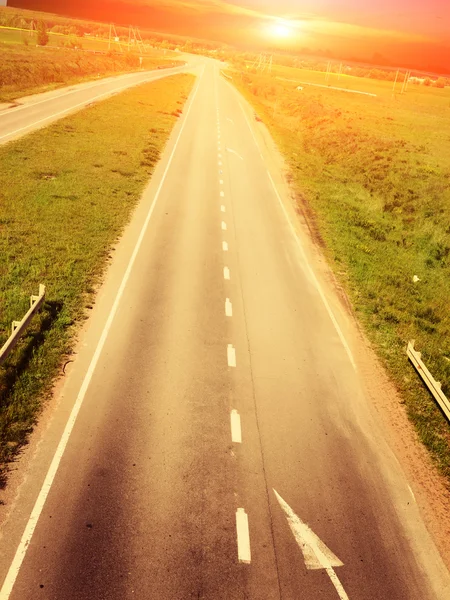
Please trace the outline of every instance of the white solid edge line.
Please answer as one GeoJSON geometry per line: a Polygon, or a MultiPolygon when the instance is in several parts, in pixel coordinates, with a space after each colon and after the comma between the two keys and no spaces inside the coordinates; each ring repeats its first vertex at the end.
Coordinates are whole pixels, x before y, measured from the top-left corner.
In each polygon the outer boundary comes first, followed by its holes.
{"type": "MultiPolygon", "coordinates": [[[[0,112],[0,118],[4,115],[9,115],[25,109],[34,107],[53,100],[58,100],[71,94],[82,91],[91,89],[97,86],[104,85],[111,76],[93,82],[88,85],[67,91],[59,95],[56,95],[50,98],[46,98],[34,103],[25,104],[8,109],[8,107],[0,112]]],[[[135,72],[120,76],[117,76],[116,80],[119,81],[130,78],[134,75],[139,75],[139,72],[135,72]]],[[[161,74],[152,70],[155,74],[159,75],[161,74]]],[[[173,68],[179,68],[178,66],[173,68]]]]}
{"type": "Polygon", "coordinates": [[[332,322],[344,348],[355,371],[356,371],[356,366],[353,355],[342,331],[330,306],[327,300],[320,284],[314,272],[308,262],[306,254],[298,237],[277,189],[269,171],[267,169],[268,176],[287,221],[290,227],[293,236],[302,255],[305,264],[313,280],[317,290],[320,296],[332,322]]]}
{"type": "Polygon", "coordinates": [[[241,419],[239,414],[237,410],[233,409],[230,414],[231,432],[232,442],[237,443],[242,443],[241,419]]]}
{"type": "Polygon", "coordinates": [[[33,534],[54,479],[81,407],[107,337],[134,264],[163,185],[170,167],[198,90],[200,81],[204,71],[197,81],[197,85],[188,108],[185,118],[170,156],[161,180],[141,231],[120,286],[87,371],[63,433],[34,506],[14,557],[0,591],[0,600],[8,600],[30,543],[33,534]]]}
{"type": "Polygon", "coordinates": [[[227,354],[228,366],[231,367],[236,367],[236,353],[235,349],[232,344],[228,344],[227,349],[227,354]]]}
{"type": "Polygon", "coordinates": [[[239,562],[247,564],[251,564],[251,554],[249,530],[248,517],[243,508],[238,508],[236,512],[236,525],[237,535],[238,557],[239,562]]]}
{"type": "MultiPolygon", "coordinates": [[[[109,95],[111,96],[124,90],[131,87],[134,87],[133,83],[132,85],[127,85],[120,88],[114,89],[116,90],[106,92],[89,99],[46,117],[21,128],[17,129],[12,132],[0,136],[0,140],[5,139],[3,138],[11,137],[20,132],[33,127],[39,124],[74,110],[80,107],[85,106],[104,97],[109,95]]],[[[165,77],[169,75],[166,73],[151,78],[151,82],[165,77]]],[[[145,79],[144,81],[138,83],[144,83],[145,83],[145,79]]],[[[134,85],[139,85],[137,83],[134,85]]]]}
{"type": "MultiPolygon", "coordinates": [[[[280,205],[290,228],[292,234],[301,253],[305,264],[312,278],[318,292],[341,341],[352,365],[355,371],[357,370],[353,355],[342,331],[326,298],[318,280],[314,272],[310,266],[305,252],[289,216],[284,205],[270,173],[267,168],[267,173],[280,205]]],[[[264,158],[259,148],[259,145],[257,141],[241,103],[238,101],[247,124],[251,133],[256,146],[265,164],[264,158]]]]}
{"type": "Polygon", "coordinates": [[[227,317],[232,317],[233,312],[232,311],[232,304],[229,298],[226,298],[225,305],[225,313],[227,317]]]}
{"type": "MultiPolygon", "coordinates": [[[[224,279],[229,280],[230,280],[230,271],[228,267],[224,267],[223,271],[224,275],[224,279]]],[[[0,599],[1,600],[1,596],[0,599]]]]}

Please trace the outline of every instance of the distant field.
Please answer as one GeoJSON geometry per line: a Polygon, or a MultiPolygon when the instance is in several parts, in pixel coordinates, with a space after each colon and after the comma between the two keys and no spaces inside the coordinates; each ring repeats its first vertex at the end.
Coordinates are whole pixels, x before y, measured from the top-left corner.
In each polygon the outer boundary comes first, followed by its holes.
{"type": "MultiPolygon", "coordinates": [[[[243,91],[272,133],[289,164],[292,183],[297,195],[299,207],[304,211],[318,242],[322,244],[332,266],[351,299],[354,309],[404,397],[408,414],[416,426],[420,437],[430,450],[450,484],[450,427],[406,359],[405,349],[408,340],[414,339],[433,375],[441,382],[444,393],[450,393],[450,90],[410,85],[406,94],[392,96],[392,82],[341,76],[341,85],[376,93],[376,98],[305,86],[303,91],[296,91],[296,84],[275,78],[322,82],[326,74],[277,66],[270,76],[230,71],[236,86],[243,91]],[[414,284],[414,275],[421,279],[414,284]]],[[[337,85],[337,76],[331,76],[330,85],[337,85]]]]}
{"type": "MultiPolygon", "coordinates": [[[[48,30],[49,40],[48,46],[63,47],[70,41],[71,44],[75,44],[81,49],[100,52],[107,52],[109,49],[118,52],[128,52],[128,45],[125,41],[115,42],[112,38],[111,43],[107,37],[84,36],[66,35],[49,31],[48,30]]],[[[11,44],[36,45],[37,34],[33,31],[16,28],[8,28],[0,26],[0,43],[11,44]]],[[[162,49],[151,48],[149,43],[144,45],[135,43],[130,45],[130,51],[142,55],[148,54],[157,55],[162,57],[169,54],[169,51],[162,49]]]]}
{"type": "MultiPolygon", "coordinates": [[[[103,77],[140,69],[140,64],[138,56],[132,53],[104,55],[72,49],[55,48],[50,46],[43,47],[30,46],[0,43],[0,102],[10,101],[25,95],[39,92],[99,76],[103,77]]],[[[143,57],[142,69],[152,69],[162,65],[174,64],[174,60],[167,60],[163,57],[161,52],[156,51],[143,57]]]]}
{"type": "Polygon", "coordinates": [[[87,308],[93,300],[95,288],[102,276],[112,244],[120,234],[153,171],[172,128],[181,113],[195,76],[184,74],[139,86],[57,122],[50,126],[0,148],[0,347],[8,337],[12,320],[21,318],[27,310],[30,293],[36,293],[39,283],[47,285],[47,296],[44,308],[0,372],[0,486],[4,473],[1,468],[23,442],[35,419],[45,395],[50,393],[53,379],[70,352],[78,323],[85,318],[87,308]]]}
{"type": "MultiPolygon", "coordinates": [[[[271,76],[278,81],[289,80],[283,82],[286,87],[290,85],[295,87],[303,82],[311,83],[352,90],[357,90],[375,94],[381,98],[392,99],[394,90],[394,81],[383,81],[366,77],[358,77],[346,74],[330,73],[327,81],[325,72],[283,66],[273,65],[271,76]]],[[[417,85],[409,82],[406,94],[400,94],[402,83],[400,79],[403,73],[399,73],[399,80],[395,86],[395,96],[399,99],[407,95],[411,103],[429,104],[431,97],[433,105],[444,107],[448,107],[450,100],[450,87],[442,89],[417,85]]]]}

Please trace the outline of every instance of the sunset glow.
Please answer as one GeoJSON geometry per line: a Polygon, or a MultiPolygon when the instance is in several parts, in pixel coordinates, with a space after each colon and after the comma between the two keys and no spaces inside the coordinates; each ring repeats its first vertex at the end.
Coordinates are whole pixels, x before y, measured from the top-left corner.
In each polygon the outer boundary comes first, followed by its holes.
{"type": "Polygon", "coordinates": [[[424,69],[438,68],[443,72],[450,73],[450,13],[448,0],[375,0],[367,2],[356,2],[352,0],[272,0],[94,0],[8,0],[8,5],[126,25],[132,24],[155,31],[212,40],[250,49],[263,50],[274,43],[294,52],[304,49],[311,53],[325,53],[336,58],[351,58],[370,61],[375,56],[381,56],[391,65],[408,65],[424,69]]]}
{"type": "Polygon", "coordinates": [[[270,31],[271,35],[277,38],[287,38],[291,36],[293,32],[291,27],[287,24],[283,23],[276,23],[270,27],[270,31]]]}

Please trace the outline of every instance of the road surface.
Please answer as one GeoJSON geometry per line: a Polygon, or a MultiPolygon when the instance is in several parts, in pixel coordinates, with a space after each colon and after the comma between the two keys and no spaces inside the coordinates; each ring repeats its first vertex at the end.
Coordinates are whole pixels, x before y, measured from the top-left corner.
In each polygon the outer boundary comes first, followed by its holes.
{"type": "Polygon", "coordinates": [[[145,82],[154,81],[173,74],[184,72],[189,68],[188,64],[176,67],[131,73],[115,77],[104,78],[93,82],[84,83],[31,97],[22,99],[20,105],[0,110],[0,144],[7,142],[27,134],[34,130],[47,125],[77,110],[81,109],[91,103],[99,101],[128,88],[145,82]]]}
{"type": "Polygon", "coordinates": [[[208,61],[129,228],[122,239],[62,390],[53,416],[28,465],[28,473],[2,525],[1,600],[179,600],[198,599],[221,600],[421,600],[449,598],[448,575],[426,531],[406,479],[385,442],[363,392],[356,360],[337,306],[313,272],[277,183],[278,176],[260,146],[242,99],[208,61]]]}

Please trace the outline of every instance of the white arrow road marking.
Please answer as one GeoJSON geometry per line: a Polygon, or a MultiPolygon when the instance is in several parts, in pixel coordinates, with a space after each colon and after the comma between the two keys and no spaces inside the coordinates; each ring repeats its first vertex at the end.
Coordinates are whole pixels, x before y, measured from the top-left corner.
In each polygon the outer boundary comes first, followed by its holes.
{"type": "Polygon", "coordinates": [[[229,280],[230,280],[230,271],[228,267],[224,267],[223,274],[224,272],[224,279],[229,280]]]}
{"type": "Polygon", "coordinates": [[[232,442],[237,443],[242,443],[241,422],[240,416],[237,410],[233,409],[230,414],[231,426],[232,442]]]}
{"type": "Polygon", "coordinates": [[[231,149],[227,147],[226,150],[231,153],[236,155],[240,160],[244,160],[237,152],[232,149],[231,149]]]}
{"type": "Polygon", "coordinates": [[[228,344],[227,348],[227,352],[228,366],[232,367],[236,367],[236,353],[235,349],[232,344],[228,344]]]}
{"type": "Polygon", "coordinates": [[[251,564],[251,555],[249,531],[248,517],[243,508],[238,508],[236,512],[237,546],[238,544],[238,559],[240,563],[251,564]]]}
{"type": "Polygon", "coordinates": [[[294,512],[291,508],[274,489],[274,492],[280,505],[285,513],[291,530],[303,554],[306,568],[310,570],[319,569],[325,569],[338,594],[340,600],[349,600],[346,593],[333,568],[343,566],[343,563],[337,557],[320,539],[294,512]]]}
{"type": "Polygon", "coordinates": [[[225,313],[227,317],[232,317],[232,304],[229,298],[226,298],[225,305],[225,313]]]}

